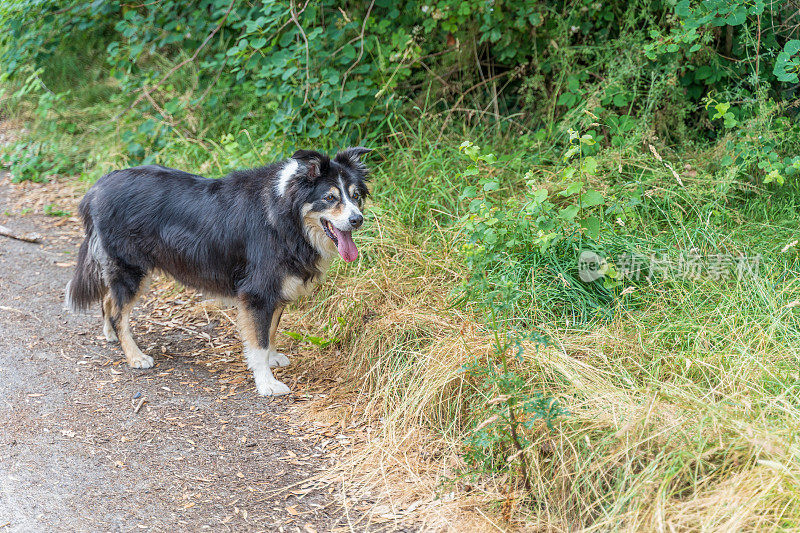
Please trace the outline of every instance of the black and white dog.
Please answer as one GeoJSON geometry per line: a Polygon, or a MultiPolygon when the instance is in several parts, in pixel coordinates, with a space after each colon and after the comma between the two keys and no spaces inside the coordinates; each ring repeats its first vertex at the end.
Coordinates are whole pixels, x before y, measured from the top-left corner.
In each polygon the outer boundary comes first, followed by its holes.
{"type": "Polygon", "coordinates": [[[150,368],[154,358],[143,353],[132,338],[129,322],[132,306],[154,270],[163,271],[186,285],[220,297],[236,299],[247,364],[253,371],[258,393],[276,396],[291,393],[288,387],[273,377],[271,367],[289,365],[289,358],[275,350],[275,334],[285,305],[310,292],[325,276],[330,263],[337,253],[347,262],[355,261],[359,253],[350,233],[363,224],[362,205],[368,193],[366,183],[369,173],[359,157],[371,150],[359,147],[344,149],[332,159],[316,151],[297,151],[290,159],[261,168],[234,172],[223,178],[211,179],[155,165],[113,171],[99,179],[81,201],[79,208],[87,235],[79,250],[77,267],[66,293],[67,306],[75,312],[86,310],[93,302],[101,301],[105,335],[110,341],[118,340],[131,368],[150,368]]]}

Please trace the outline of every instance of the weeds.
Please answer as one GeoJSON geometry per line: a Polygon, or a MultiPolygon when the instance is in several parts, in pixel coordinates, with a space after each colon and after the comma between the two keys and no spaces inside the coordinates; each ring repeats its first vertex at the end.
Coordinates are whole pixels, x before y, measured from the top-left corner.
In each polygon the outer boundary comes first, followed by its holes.
{"type": "Polygon", "coordinates": [[[70,212],[62,210],[56,207],[55,204],[48,204],[44,206],[43,211],[46,216],[55,217],[66,217],[71,215],[70,212]]]}

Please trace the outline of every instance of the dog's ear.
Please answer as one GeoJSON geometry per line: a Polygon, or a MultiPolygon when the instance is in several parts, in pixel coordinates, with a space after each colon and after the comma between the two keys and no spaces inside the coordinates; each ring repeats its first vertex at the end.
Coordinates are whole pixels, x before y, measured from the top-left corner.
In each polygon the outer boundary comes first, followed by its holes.
{"type": "Polygon", "coordinates": [[[320,176],[328,172],[330,164],[330,159],[328,156],[316,151],[306,150],[298,150],[293,154],[292,158],[301,162],[305,165],[306,171],[306,177],[310,180],[314,180],[320,176]]]}
{"type": "Polygon", "coordinates": [[[337,153],[334,159],[337,163],[348,166],[357,170],[364,171],[367,170],[360,159],[361,156],[372,151],[372,149],[363,147],[349,147],[337,153]]]}

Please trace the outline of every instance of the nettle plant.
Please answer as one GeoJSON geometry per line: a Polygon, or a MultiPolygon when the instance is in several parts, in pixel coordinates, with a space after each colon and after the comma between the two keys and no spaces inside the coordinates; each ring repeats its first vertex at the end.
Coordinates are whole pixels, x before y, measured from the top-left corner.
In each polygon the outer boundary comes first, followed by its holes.
{"type": "Polygon", "coordinates": [[[531,431],[542,424],[550,430],[559,416],[566,414],[556,399],[539,392],[531,392],[531,385],[521,371],[524,353],[523,340],[534,341],[537,348],[548,343],[543,336],[520,336],[512,332],[501,333],[497,320],[496,309],[492,308],[490,325],[494,335],[491,358],[487,359],[478,358],[462,369],[476,384],[475,389],[480,398],[470,415],[474,427],[464,442],[464,458],[474,472],[491,473],[508,471],[518,464],[520,478],[525,489],[530,492],[532,488],[528,471],[528,461],[526,454],[531,452],[532,443],[529,437],[531,431]]]}
{"type": "Polygon", "coordinates": [[[726,142],[727,153],[718,162],[722,168],[736,167],[752,175],[753,170],[757,169],[763,185],[774,183],[780,186],[784,185],[788,179],[800,175],[800,155],[784,155],[787,151],[786,145],[794,141],[800,131],[792,120],[784,116],[776,116],[778,109],[774,104],[764,103],[765,109],[762,113],[761,123],[747,127],[737,119],[738,112],[730,102],[720,102],[710,95],[705,102],[705,107],[712,121],[722,121],[724,128],[732,132],[732,138],[726,142]]]}
{"type": "Polygon", "coordinates": [[[459,149],[472,161],[462,175],[469,179],[483,172],[477,184],[465,187],[460,199],[470,199],[469,213],[463,220],[468,237],[464,246],[473,264],[477,261],[484,262],[487,267],[498,262],[514,265],[515,259],[528,256],[532,248],[544,255],[562,243],[591,244],[599,240],[604,214],[605,197],[598,191],[587,186],[588,179],[596,174],[598,167],[596,157],[584,155],[596,142],[591,134],[569,130],[568,146],[563,156],[564,165],[559,172],[558,192],[554,194],[533,178],[533,172],[529,171],[525,176],[527,186],[522,195],[496,195],[502,186],[492,169],[497,160],[494,154],[481,154],[479,148],[466,140],[459,149]]]}
{"type": "MultiPolygon", "coordinates": [[[[467,238],[464,247],[470,269],[470,276],[463,288],[465,295],[475,301],[484,312],[486,329],[492,333],[493,343],[490,357],[479,356],[463,369],[475,386],[475,392],[481,399],[469,415],[474,428],[464,443],[464,458],[475,472],[491,473],[508,471],[518,464],[520,477],[526,490],[531,491],[526,454],[530,446],[528,432],[541,423],[550,427],[563,411],[555,399],[535,390],[524,374],[524,342],[532,343],[537,348],[548,343],[544,336],[514,326],[512,319],[518,304],[529,296],[523,272],[526,268],[518,255],[531,246],[531,217],[526,205],[542,205],[542,199],[529,198],[526,202],[506,198],[502,203],[493,195],[502,188],[494,168],[498,160],[493,153],[481,154],[479,147],[467,141],[459,148],[472,162],[460,176],[468,181],[481,174],[478,184],[466,188],[460,198],[471,199],[469,213],[463,221],[467,238]]],[[[549,241],[539,241],[542,247],[549,241]]]]}

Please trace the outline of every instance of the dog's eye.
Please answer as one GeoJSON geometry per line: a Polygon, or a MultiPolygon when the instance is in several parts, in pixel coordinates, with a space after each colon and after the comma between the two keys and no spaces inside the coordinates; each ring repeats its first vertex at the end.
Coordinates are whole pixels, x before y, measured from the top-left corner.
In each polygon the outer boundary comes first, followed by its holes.
{"type": "Polygon", "coordinates": [[[358,201],[360,199],[360,195],[357,191],[352,194],[352,196],[353,200],[358,201]]]}
{"type": "Polygon", "coordinates": [[[329,194],[324,197],[324,199],[325,201],[332,202],[336,200],[336,199],[335,195],[331,194],[329,194]]]}

